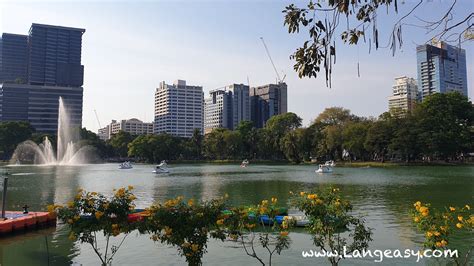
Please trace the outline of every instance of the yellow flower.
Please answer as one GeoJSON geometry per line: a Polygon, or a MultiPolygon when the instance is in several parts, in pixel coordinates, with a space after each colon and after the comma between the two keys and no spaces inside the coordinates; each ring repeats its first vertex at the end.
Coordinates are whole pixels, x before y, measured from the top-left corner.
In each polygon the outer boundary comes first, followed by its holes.
{"type": "Polygon", "coordinates": [[[439,241],[435,243],[436,247],[441,247],[442,246],[441,241],[440,243],[439,241]]]}
{"type": "Polygon", "coordinates": [[[133,190],[135,188],[133,186],[129,185],[128,188],[128,190],[133,190]]]}
{"type": "Polygon", "coordinates": [[[317,194],[310,194],[306,197],[309,199],[316,199],[317,198],[317,194]]]}
{"type": "Polygon", "coordinates": [[[99,193],[95,192],[92,192],[90,194],[93,196],[95,196],[99,193]]]}
{"type": "Polygon", "coordinates": [[[441,235],[440,234],[438,231],[434,231],[436,232],[433,232],[433,235],[437,237],[441,235]]]}
{"type": "Polygon", "coordinates": [[[338,192],[339,190],[339,188],[333,188],[332,192],[333,191],[334,192],[338,192]]]}
{"type": "Polygon", "coordinates": [[[272,197],[271,200],[272,203],[275,204],[277,203],[277,198],[272,197]]]}
{"type": "Polygon", "coordinates": [[[449,243],[445,240],[442,240],[441,243],[442,246],[445,246],[449,243]]]}
{"type": "Polygon", "coordinates": [[[224,219],[220,219],[216,221],[216,224],[219,225],[223,225],[224,221],[224,219]]]}
{"type": "Polygon", "coordinates": [[[420,207],[419,210],[419,212],[422,213],[428,211],[428,208],[423,206],[424,207],[420,207]]]}
{"type": "Polygon", "coordinates": [[[287,229],[288,228],[288,224],[286,220],[282,222],[281,226],[283,229],[287,229]]]}
{"type": "Polygon", "coordinates": [[[425,212],[423,212],[421,213],[423,217],[425,217],[429,215],[429,212],[427,211],[425,212]]]}
{"type": "Polygon", "coordinates": [[[192,245],[188,242],[184,242],[181,246],[184,248],[187,248],[191,246],[192,245]]]}
{"type": "Polygon", "coordinates": [[[74,223],[73,219],[68,219],[67,223],[69,224],[73,224],[74,223]]]}
{"type": "Polygon", "coordinates": [[[74,202],[73,201],[69,201],[67,204],[69,208],[72,208],[74,206],[74,202]]]}
{"type": "Polygon", "coordinates": [[[446,226],[440,226],[440,230],[444,232],[446,232],[448,227],[446,226]]]}
{"type": "Polygon", "coordinates": [[[188,205],[191,206],[195,205],[194,204],[194,200],[193,199],[189,199],[188,201],[188,205]]]}
{"type": "Polygon", "coordinates": [[[418,217],[414,217],[414,222],[418,223],[420,220],[420,218],[418,217]]]}
{"type": "Polygon", "coordinates": [[[77,238],[73,232],[71,232],[68,237],[70,239],[68,240],[75,241],[77,238]]]}
{"type": "Polygon", "coordinates": [[[426,233],[426,237],[431,238],[433,234],[431,234],[433,233],[429,231],[427,232],[426,233]]]}
{"type": "Polygon", "coordinates": [[[419,206],[421,206],[421,202],[419,201],[418,201],[414,203],[414,207],[419,206]]]}
{"type": "Polygon", "coordinates": [[[300,192],[300,196],[304,196],[305,194],[305,192],[300,192]]]}
{"type": "Polygon", "coordinates": [[[48,212],[51,213],[55,212],[55,205],[48,205],[47,208],[48,212]]]}
{"type": "Polygon", "coordinates": [[[457,222],[456,227],[460,229],[463,227],[463,224],[459,223],[458,224],[457,222]]]}
{"type": "Polygon", "coordinates": [[[96,219],[100,219],[103,215],[104,213],[99,211],[98,210],[95,214],[96,219]]]}
{"type": "Polygon", "coordinates": [[[465,205],[465,208],[468,210],[470,210],[470,206],[469,205],[465,205]]]}
{"type": "Polygon", "coordinates": [[[457,209],[453,207],[449,207],[449,210],[453,212],[457,209]]]}
{"type": "Polygon", "coordinates": [[[197,252],[199,248],[199,245],[197,244],[193,244],[192,243],[191,248],[193,252],[197,252]]]}
{"type": "Polygon", "coordinates": [[[458,221],[462,222],[463,221],[463,217],[459,215],[458,218],[457,216],[458,221]]]}
{"type": "Polygon", "coordinates": [[[112,226],[111,226],[113,230],[115,230],[119,228],[119,225],[117,224],[112,224],[112,226]]]}
{"type": "Polygon", "coordinates": [[[257,225],[253,224],[245,224],[245,226],[247,229],[251,229],[255,227],[257,225]]]}
{"type": "Polygon", "coordinates": [[[262,200],[262,205],[267,205],[268,204],[268,200],[262,200]]]}
{"type": "Polygon", "coordinates": [[[153,241],[158,241],[160,239],[158,235],[152,235],[151,238],[153,241]]]}
{"type": "Polygon", "coordinates": [[[288,231],[282,231],[281,233],[280,231],[280,236],[285,237],[287,237],[289,233],[288,231]]]}
{"type": "Polygon", "coordinates": [[[321,204],[324,202],[320,199],[316,199],[315,203],[317,204],[321,204]]]}
{"type": "Polygon", "coordinates": [[[165,226],[164,231],[165,231],[165,235],[168,236],[172,234],[172,228],[171,228],[167,226],[165,226]]]}

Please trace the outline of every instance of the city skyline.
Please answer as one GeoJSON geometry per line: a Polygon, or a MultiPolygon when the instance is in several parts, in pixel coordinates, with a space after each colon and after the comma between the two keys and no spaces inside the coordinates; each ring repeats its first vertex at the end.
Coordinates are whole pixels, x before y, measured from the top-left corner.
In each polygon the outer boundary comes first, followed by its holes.
{"type": "MultiPolygon", "coordinates": [[[[113,119],[137,118],[146,122],[153,122],[153,95],[161,80],[185,79],[190,84],[202,85],[206,96],[212,90],[233,83],[247,84],[247,76],[251,87],[275,82],[276,77],[259,38],[264,36],[278,70],[285,73],[288,86],[288,111],[303,117],[305,126],[327,107],[340,106],[349,109],[356,115],[375,116],[388,110],[386,100],[391,93],[394,78],[400,76],[416,77],[416,45],[425,42],[421,29],[405,29],[406,39],[414,39],[413,43],[405,43],[402,50],[393,57],[387,48],[367,54],[367,45],[347,47],[339,44],[338,61],[333,72],[333,88],[325,88],[323,76],[316,79],[298,79],[292,67],[293,63],[288,56],[302,44],[302,38],[289,35],[283,24],[282,10],[290,1],[275,3],[265,1],[256,3],[246,2],[232,2],[227,5],[220,1],[190,2],[186,5],[164,2],[143,2],[136,4],[122,3],[115,5],[104,3],[24,3],[7,2],[0,4],[2,15],[0,27],[1,32],[21,34],[33,23],[48,24],[84,28],[88,31],[83,39],[82,64],[86,66],[84,70],[84,97],[83,126],[95,132],[99,127],[94,114],[96,109],[102,125],[113,119]],[[210,5],[219,11],[213,19],[205,18],[210,5]],[[112,97],[113,101],[103,104],[104,97],[112,97]],[[357,78],[357,64],[359,60],[361,77],[357,78]],[[86,21],[83,16],[84,11],[89,15],[86,21]],[[192,59],[184,65],[185,58],[192,59]],[[178,15],[180,19],[170,20],[178,15]],[[388,68],[381,69],[380,64],[388,68]],[[370,105],[365,100],[370,98],[370,105]]],[[[472,43],[462,47],[466,50],[468,75],[468,96],[472,99],[474,82],[473,77],[472,43]]],[[[473,4],[463,0],[456,11],[461,15],[473,4]]],[[[388,23],[380,23],[384,33],[388,32],[388,23]]],[[[400,14],[414,3],[408,3],[400,8],[400,14]]],[[[444,9],[447,3],[429,3],[444,9]]]]}

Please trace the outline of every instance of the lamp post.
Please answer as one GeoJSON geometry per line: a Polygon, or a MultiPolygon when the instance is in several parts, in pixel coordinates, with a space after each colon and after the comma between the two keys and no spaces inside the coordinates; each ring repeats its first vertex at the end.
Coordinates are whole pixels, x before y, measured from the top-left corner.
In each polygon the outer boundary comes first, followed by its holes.
{"type": "Polygon", "coordinates": [[[5,216],[5,214],[6,199],[7,193],[8,181],[8,177],[4,177],[3,186],[2,206],[1,218],[3,219],[7,218],[5,216]]]}

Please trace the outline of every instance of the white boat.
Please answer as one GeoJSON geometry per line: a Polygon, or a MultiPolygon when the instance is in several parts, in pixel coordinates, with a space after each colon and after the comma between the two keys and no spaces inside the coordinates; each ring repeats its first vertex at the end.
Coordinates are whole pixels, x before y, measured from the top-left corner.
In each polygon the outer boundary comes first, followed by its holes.
{"type": "Polygon", "coordinates": [[[309,220],[306,215],[289,215],[289,218],[293,220],[296,227],[304,227],[308,225],[310,221],[309,220]]]}
{"type": "Polygon", "coordinates": [[[119,165],[119,169],[131,169],[133,168],[132,164],[128,161],[126,161],[124,162],[119,165]]]}
{"type": "Polygon", "coordinates": [[[320,164],[318,169],[314,172],[319,173],[332,173],[333,171],[331,167],[326,165],[322,165],[320,164]]]}
{"type": "Polygon", "coordinates": [[[155,170],[154,168],[153,173],[159,174],[162,173],[169,173],[169,170],[167,164],[165,160],[163,160],[159,165],[155,166],[155,170]]]}
{"type": "Polygon", "coordinates": [[[334,161],[332,160],[328,161],[326,161],[325,164],[325,166],[335,167],[336,165],[334,161]]]}
{"type": "Polygon", "coordinates": [[[248,166],[249,165],[249,161],[246,159],[243,161],[242,162],[240,166],[243,167],[243,168],[248,166]]]}

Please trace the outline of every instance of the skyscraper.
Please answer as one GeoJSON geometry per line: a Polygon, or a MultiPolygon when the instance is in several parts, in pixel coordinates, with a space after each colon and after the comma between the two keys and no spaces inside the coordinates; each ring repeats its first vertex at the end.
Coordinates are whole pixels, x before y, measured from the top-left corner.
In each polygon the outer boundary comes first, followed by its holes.
{"type": "Polygon", "coordinates": [[[227,128],[232,130],[236,128],[241,121],[250,121],[251,117],[250,112],[250,103],[249,88],[247,85],[239,84],[233,84],[223,88],[210,91],[210,98],[205,99],[204,114],[204,123],[205,133],[209,133],[213,128],[227,128]]]}
{"type": "Polygon", "coordinates": [[[467,87],[466,55],[465,50],[460,48],[449,45],[443,42],[439,42],[434,45],[430,45],[428,44],[417,46],[417,60],[418,82],[418,87],[420,91],[421,100],[434,93],[446,93],[452,91],[457,91],[467,96],[468,92],[467,87]]]}
{"type": "Polygon", "coordinates": [[[29,121],[36,131],[55,134],[58,126],[58,118],[59,98],[61,96],[71,116],[71,126],[82,127],[83,89],[83,67],[81,63],[81,50],[83,29],[37,24],[32,24],[28,36],[4,33],[1,40],[0,63],[0,121],[29,121]]]}
{"type": "Polygon", "coordinates": [[[15,34],[3,33],[0,39],[0,83],[6,82],[15,83],[26,83],[27,81],[28,50],[28,36],[15,34]]]}
{"type": "Polygon", "coordinates": [[[29,34],[28,42],[29,54],[28,75],[29,83],[35,85],[43,85],[64,86],[79,87],[83,85],[83,78],[84,68],[81,64],[82,36],[85,31],[84,29],[38,24],[32,24],[29,34]]]}
{"type": "Polygon", "coordinates": [[[155,129],[154,133],[167,133],[175,136],[184,137],[192,137],[194,130],[199,129],[202,135],[203,129],[203,106],[204,96],[202,86],[192,86],[186,85],[186,81],[182,80],[176,80],[173,85],[167,84],[163,81],[155,92],[155,129]]]}
{"type": "Polygon", "coordinates": [[[408,112],[411,112],[415,106],[418,99],[418,90],[415,79],[404,76],[395,78],[395,83],[392,88],[392,96],[389,97],[389,111],[396,115],[401,115],[408,112]]]}
{"type": "Polygon", "coordinates": [[[283,114],[287,112],[287,87],[286,83],[280,83],[278,84],[268,84],[263,86],[255,87],[250,89],[251,105],[251,119],[256,127],[260,128],[264,127],[266,123],[269,118],[275,115],[283,114]]]}

